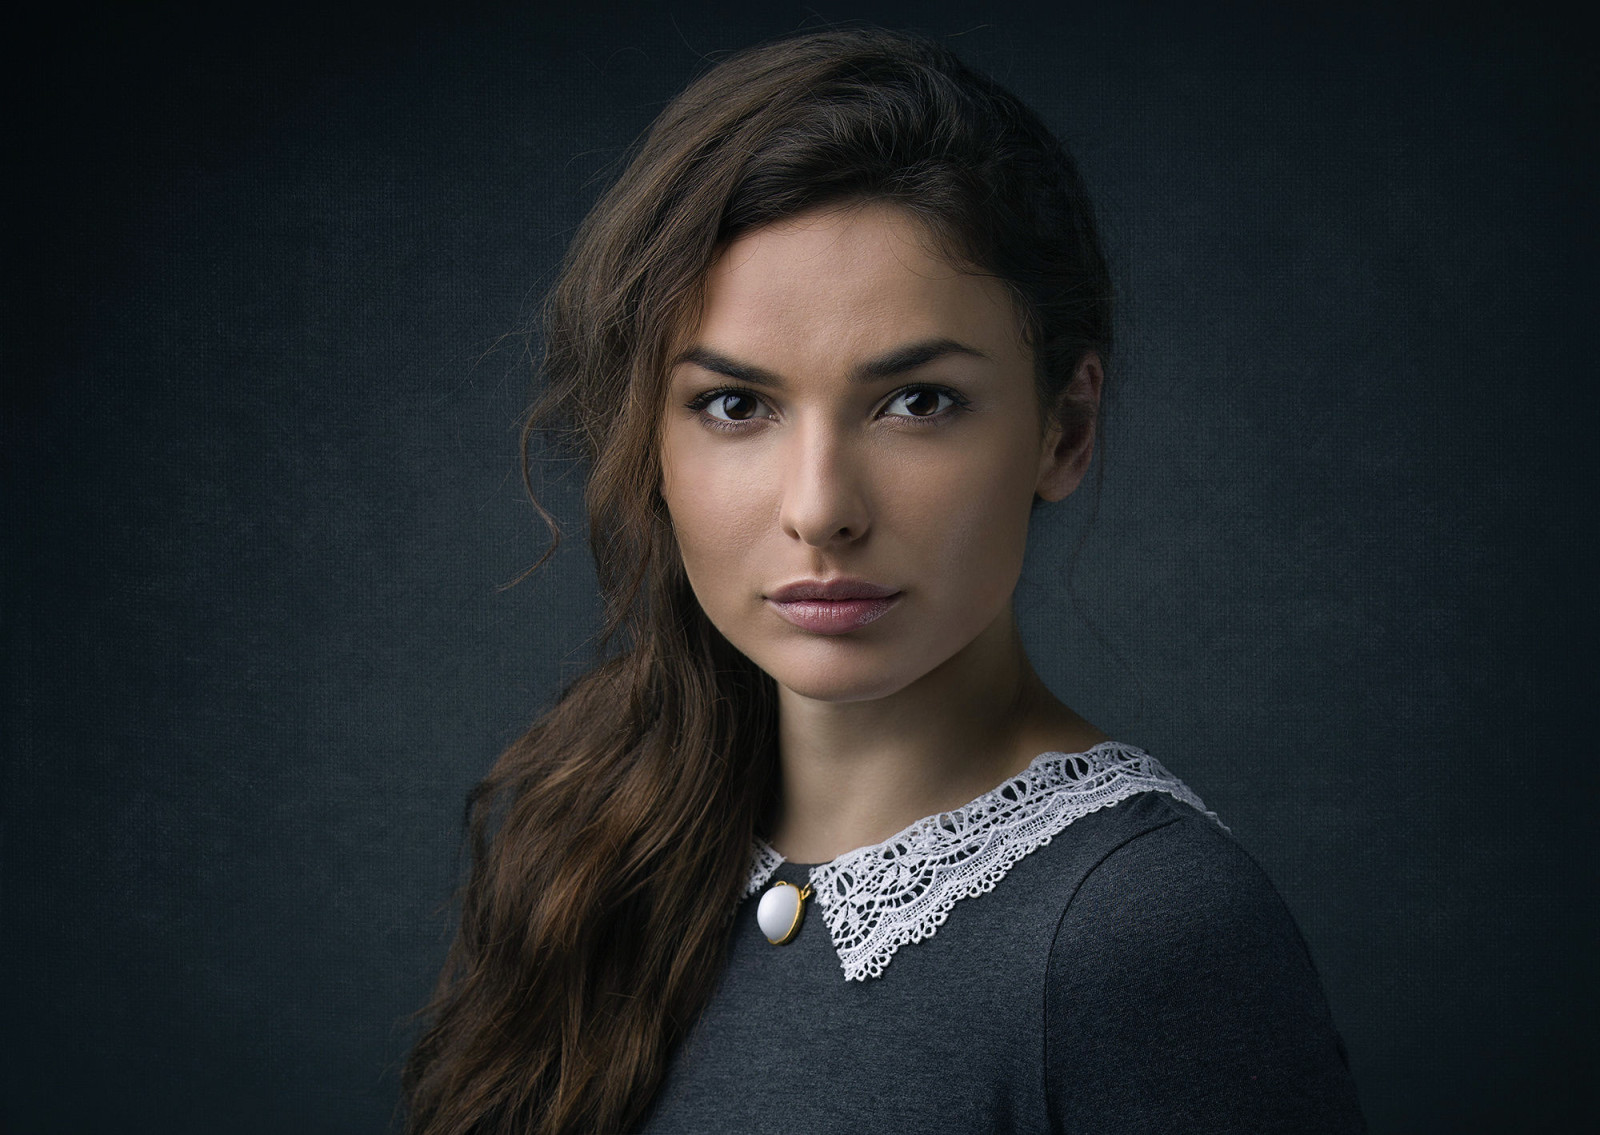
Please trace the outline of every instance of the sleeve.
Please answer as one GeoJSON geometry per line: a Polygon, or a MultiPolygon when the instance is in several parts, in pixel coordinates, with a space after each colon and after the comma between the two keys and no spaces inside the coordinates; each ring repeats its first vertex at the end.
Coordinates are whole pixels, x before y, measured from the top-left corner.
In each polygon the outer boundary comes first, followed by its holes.
{"type": "Polygon", "coordinates": [[[1145,832],[1115,848],[1086,876],[1058,922],[1045,976],[1045,1082],[1053,1131],[1062,1133],[1217,1132],[1353,1133],[1366,1131],[1344,1048],[1304,941],[1282,899],[1255,861],[1210,821],[1194,814],[1145,832]]]}

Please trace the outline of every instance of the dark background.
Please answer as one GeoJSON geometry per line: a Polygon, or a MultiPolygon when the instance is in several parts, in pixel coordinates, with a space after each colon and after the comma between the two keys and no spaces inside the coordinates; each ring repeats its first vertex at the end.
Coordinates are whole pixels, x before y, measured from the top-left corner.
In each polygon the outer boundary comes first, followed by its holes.
{"type": "Polygon", "coordinates": [[[504,592],[545,541],[517,486],[515,422],[528,390],[526,326],[574,225],[663,102],[726,51],[827,20],[862,18],[939,34],[1037,108],[1074,150],[1097,199],[1124,301],[1099,507],[1086,492],[1037,516],[1018,608],[1038,669],[1060,696],[1117,737],[1145,746],[1195,788],[1274,878],[1308,937],[1376,1132],[1569,1131],[1594,1121],[1594,763],[1595,93],[1595,53],[1562,15],[1344,8],[1307,16],[1264,5],[1195,13],[1187,7],[777,4],[769,10],[670,2],[556,16],[536,6],[229,15],[146,6],[47,9],[48,24],[11,34],[4,368],[4,737],[1,1127],[16,1132],[382,1132],[412,1026],[447,944],[463,794],[589,655],[598,616],[575,475],[549,468],[548,497],[569,535],[551,568],[504,592]]]}

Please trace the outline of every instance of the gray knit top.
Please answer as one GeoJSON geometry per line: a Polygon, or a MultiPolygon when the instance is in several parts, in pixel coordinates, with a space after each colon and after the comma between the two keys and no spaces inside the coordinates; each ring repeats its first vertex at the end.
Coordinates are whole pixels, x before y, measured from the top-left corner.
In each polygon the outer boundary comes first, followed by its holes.
{"type": "Polygon", "coordinates": [[[1271,881],[1190,791],[1139,749],[1110,742],[1080,754],[1042,753],[1024,773],[961,809],[925,819],[890,840],[822,865],[789,864],[763,845],[755,853],[749,895],[735,911],[729,953],[716,992],[673,1058],[642,1130],[653,1135],[728,1133],[1029,1132],[1364,1132],[1347,1058],[1305,943],[1271,881]],[[814,887],[799,933],[785,946],[772,946],[756,923],[757,895],[777,880],[814,887]]]}

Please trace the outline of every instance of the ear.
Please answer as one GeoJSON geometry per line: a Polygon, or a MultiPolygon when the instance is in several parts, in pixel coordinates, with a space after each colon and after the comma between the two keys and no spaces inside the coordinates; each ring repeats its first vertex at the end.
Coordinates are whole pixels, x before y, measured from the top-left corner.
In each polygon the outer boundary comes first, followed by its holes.
{"type": "Polygon", "coordinates": [[[1037,496],[1048,502],[1061,500],[1076,490],[1086,473],[1093,455],[1095,431],[1103,382],[1103,369],[1098,354],[1091,351],[1083,359],[1061,396],[1060,405],[1077,405],[1076,424],[1064,429],[1058,421],[1052,419],[1042,443],[1036,491],[1037,496]]]}

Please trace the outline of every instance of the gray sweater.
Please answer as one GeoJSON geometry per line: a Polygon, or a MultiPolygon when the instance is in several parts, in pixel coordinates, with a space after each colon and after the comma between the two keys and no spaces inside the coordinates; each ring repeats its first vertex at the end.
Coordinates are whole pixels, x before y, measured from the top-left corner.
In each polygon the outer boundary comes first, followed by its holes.
{"type": "MultiPolygon", "coordinates": [[[[932,936],[900,946],[880,976],[849,981],[814,900],[794,941],[771,946],[756,923],[757,897],[745,899],[735,916],[729,955],[716,993],[674,1057],[642,1131],[655,1135],[727,1133],[1040,1132],[1357,1132],[1365,1130],[1348,1064],[1309,953],[1284,903],[1258,865],[1212,820],[1164,792],[1144,791],[1078,819],[1015,863],[990,892],[960,899],[932,936]]],[[[784,862],[772,877],[804,885],[809,866],[784,862]]]]}

